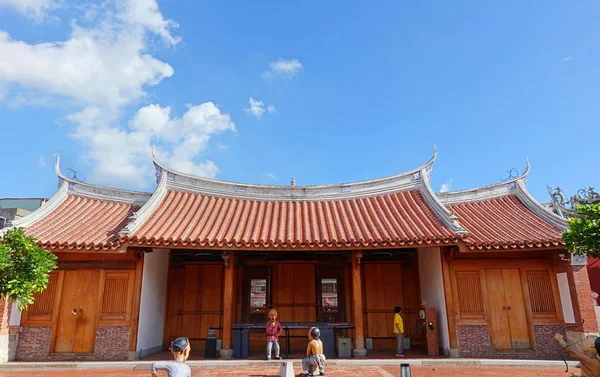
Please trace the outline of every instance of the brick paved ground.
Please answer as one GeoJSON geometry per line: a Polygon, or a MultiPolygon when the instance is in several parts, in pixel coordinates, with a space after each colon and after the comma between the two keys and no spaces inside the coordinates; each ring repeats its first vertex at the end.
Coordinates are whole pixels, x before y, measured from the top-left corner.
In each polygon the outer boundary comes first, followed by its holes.
{"type": "MultiPolygon", "coordinates": [[[[566,377],[571,375],[564,373],[564,369],[556,368],[498,367],[454,367],[444,366],[434,367],[412,367],[412,377],[566,377]]],[[[97,369],[95,370],[65,370],[43,371],[18,371],[0,372],[0,377],[71,377],[75,376],[96,377],[150,377],[149,369],[137,370],[115,369],[97,369]]],[[[278,377],[278,371],[277,367],[256,366],[258,367],[192,367],[192,377],[215,377],[219,376],[232,377],[278,377]]],[[[332,366],[326,370],[328,377],[400,377],[399,367],[387,366],[332,366]]],[[[572,369],[568,372],[579,373],[579,369],[572,369]]],[[[295,368],[297,373],[301,372],[299,368],[295,368]]],[[[163,373],[161,377],[167,375],[163,373]]]]}

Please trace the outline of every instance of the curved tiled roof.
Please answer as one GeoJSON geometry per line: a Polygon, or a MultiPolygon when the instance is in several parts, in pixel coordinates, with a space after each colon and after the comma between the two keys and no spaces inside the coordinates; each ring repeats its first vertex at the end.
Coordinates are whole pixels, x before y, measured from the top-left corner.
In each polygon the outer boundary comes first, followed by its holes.
{"type": "Polygon", "coordinates": [[[43,218],[26,228],[26,233],[38,239],[41,246],[48,249],[59,250],[115,250],[121,245],[117,233],[124,227],[132,213],[137,210],[139,206],[120,202],[96,199],[73,195],[67,195],[64,201],[56,208],[43,218]]]}
{"type": "Polygon", "coordinates": [[[253,248],[335,248],[415,245],[456,241],[458,236],[446,228],[424,201],[419,190],[411,190],[371,197],[318,201],[267,201],[227,198],[187,192],[169,190],[153,212],[140,228],[131,235],[124,237],[128,242],[148,245],[253,248]]]}
{"type": "Polygon", "coordinates": [[[545,221],[527,208],[515,194],[454,204],[447,207],[459,217],[462,226],[466,228],[469,235],[464,241],[470,249],[486,250],[544,247],[555,247],[562,246],[562,231],[545,221]]]}

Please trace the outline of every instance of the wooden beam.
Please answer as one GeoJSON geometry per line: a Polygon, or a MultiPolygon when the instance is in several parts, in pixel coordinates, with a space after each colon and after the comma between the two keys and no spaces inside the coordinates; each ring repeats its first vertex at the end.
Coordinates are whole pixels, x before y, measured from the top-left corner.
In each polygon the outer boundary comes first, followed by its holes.
{"type": "Polygon", "coordinates": [[[234,298],[235,268],[235,263],[230,260],[231,252],[224,252],[223,256],[225,268],[223,298],[223,321],[222,344],[222,350],[232,350],[232,322],[233,314],[234,298]]]}
{"type": "Polygon", "coordinates": [[[457,349],[458,347],[456,327],[456,314],[455,309],[451,275],[449,262],[452,257],[453,251],[452,247],[442,247],[440,255],[442,264],[443,281],[445,298],[447,319],[448,323],[449,341],[451,349],[457,349]]]}
{"type": "Polygon", "coordinates": [[[363,303],[362,288],[361,267],[360,263],[362,256],[362,252],[358,251],[352,252],[352,279],[353,309],[354,331],[354,344],[356,349],[365,349],[363,320],[363,303]]]}
{"type": "Polygon", "coordinates": [[[58,261],[58,266],[57,270],[95,270],[99,269],[106,270],[136,270],[136,261],[132,260],[101,261],[92,261],[58,261]]]}

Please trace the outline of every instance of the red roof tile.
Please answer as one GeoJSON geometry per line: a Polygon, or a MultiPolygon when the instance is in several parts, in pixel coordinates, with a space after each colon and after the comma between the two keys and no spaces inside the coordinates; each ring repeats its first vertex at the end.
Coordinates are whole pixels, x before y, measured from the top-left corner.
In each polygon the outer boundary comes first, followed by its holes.
{"type": "Polygon", "coordinates": [[[536,215],[523,205],[521,201],[514,195],[508,195],[491,199],[448,205],[448,208],[458,216],[460,223],[469,233],[468,237],[464,240],[468,247],[472,249],[499,249],[518,248],[562,246],[561,239],[562,232],[536,215]]]}
{"type": "Polygon", "coordinates": [[[425,202],[419,191],[414,190],[363,198],[321,201],[265,201],[226,198],[170,190],[142,227],[126,239],[130,242],[149,245],[253,248],[286,247],[290,248],[392,246],[449,242],[456,240],[456,236],[442,224],[425,202]]]}
{"type": "Polygon", "coordinates": [[[117,249],[120,245],[117,234],[126,224],[129,217],[139,207],[117,202],[87,198],[69,194],[60,205],[43,218],[31,226],[26,228],[26,233],[37,238],[42,247],[49,249],[94,250],[117,249]]]}

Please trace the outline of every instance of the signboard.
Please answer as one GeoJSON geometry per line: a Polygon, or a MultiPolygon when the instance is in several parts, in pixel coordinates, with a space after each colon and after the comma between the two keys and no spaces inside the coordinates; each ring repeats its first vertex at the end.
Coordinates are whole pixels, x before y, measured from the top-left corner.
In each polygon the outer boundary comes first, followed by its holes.
{"type": "Polygon", "coordinates": [[[571,254],[571,265],[574,266],[583,266],[587,265],[587,255],[581,255],[571,254]]]}

